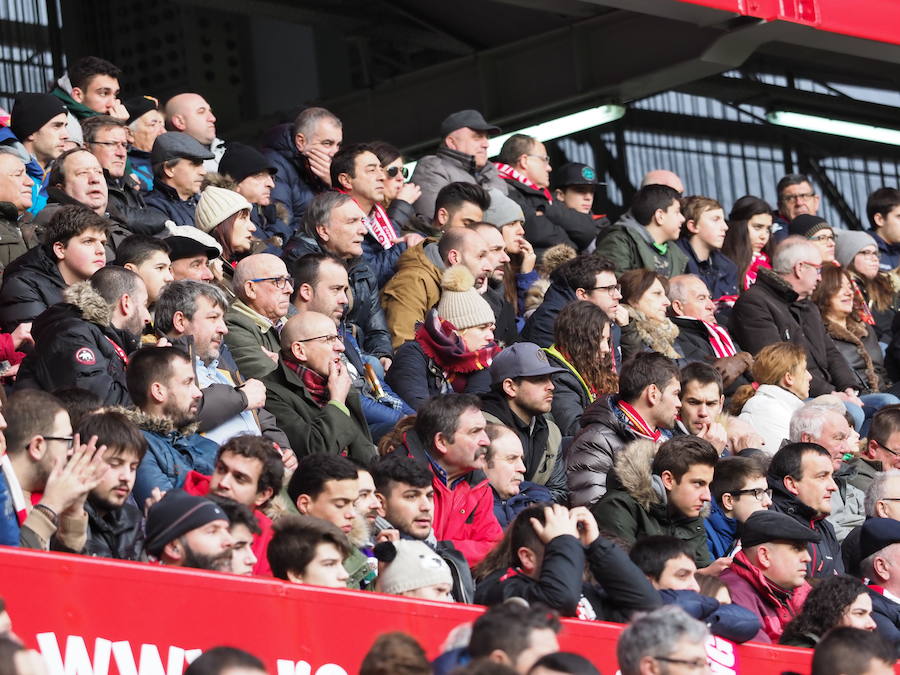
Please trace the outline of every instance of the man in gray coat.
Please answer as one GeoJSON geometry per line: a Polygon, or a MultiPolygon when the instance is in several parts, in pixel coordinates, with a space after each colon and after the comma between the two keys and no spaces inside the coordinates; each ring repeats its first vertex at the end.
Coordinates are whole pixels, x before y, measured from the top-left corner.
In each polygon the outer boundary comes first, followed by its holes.
{"type": "Polygon", "coordinates": [[[441,188],[452,182],[465,182],[477,184],[486,189],[495,188],[507,195],[506,182],[500,178],[494,164],[488,161],[488,138],[500,132],[499,128],[486,122],[480,112],[473,110],[463,110],[449,115],[441,124],[442,143],[435,154],[423,157],[417,164],[411,181],[420,187],[421,195],[414,205],[417,216],[424,226],[429,226],[434,218],[435,203],[437,195],[441,188]]]}

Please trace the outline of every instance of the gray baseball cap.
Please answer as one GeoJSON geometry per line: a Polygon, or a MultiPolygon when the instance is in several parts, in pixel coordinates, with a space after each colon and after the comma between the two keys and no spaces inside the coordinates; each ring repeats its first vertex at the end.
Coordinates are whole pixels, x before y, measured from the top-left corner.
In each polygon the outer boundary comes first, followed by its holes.
{"type": "Polygon", "coordinates": [[[446,117],[441,124],[441,136],[443,137],[461,128],[467,127],[477,131],[484,131],[492,135],[500,133],[500,128],[487,122],[480,111],[469,109],[453,113],[446,117]]]}
{"type": "Polygon", "coordinates": [[[193,137],[183,132],[167,132],[156,138],[151,151],[151,164],[156,165],[172,159],[186,159],[198,161],[202,161],[214,158],[214,154],[193,137]]]}
{"type": "Polygon", "coordinates": [[[508,378],[513,379],[519,377],[534,377],[551,374],[565,372],[563,368],[552,366],[549,362],[546,352],[540,348],[537,344],[529,342],[518,342],[502,350],[493,360],[490,369],[492,384],[499,384],[508,378]]]}

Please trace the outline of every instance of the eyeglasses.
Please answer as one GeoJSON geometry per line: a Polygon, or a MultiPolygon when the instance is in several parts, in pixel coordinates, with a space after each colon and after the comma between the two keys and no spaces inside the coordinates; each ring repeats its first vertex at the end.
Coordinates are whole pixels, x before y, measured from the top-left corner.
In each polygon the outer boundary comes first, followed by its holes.
{"type": "Polygon", "coordinates": [[[92,141],[88,143],[92,145],[98,145],[119,148],[127,151],[131,149],[132,145],[125,141],[92,141]]]}
{"type": "Polygon", "coordinates": [[[874,439],[872,439],[877,445],[885,450],[894,456],[900,456],[900,451],[896,451],[890,448],[889,448],[880,442],[874,439]]]}
{"type": "Polygon", "coordinates": [[[293,290],[294,284],[292,277],[286,277],[282,276],[280,277],[274,277],[250,279],[251,282],[257,283],[269,281],[275,285],[277,289],[282,290],[284,289],[286,285],[293,290]]]}
{"type": "Polygon", "coordinates": [[[756,488],[752,489],[737,490],[729,492],[734,496],[747,495],[751,495],[759,501],[763,502],[763,495],[767,496],[770,500],[772,497],[773,491],[770,489],[756,488]]]}
{"type": "Polygon", "coordinates": [[[799,264],[808,266],[816,270],[817,276],[821,276],[822,270],[823,265],[807,261],[801,261],[799,264]]]}
{"type": "Polygon", "coordinates": [[[801,201],[806,201],[811,199],[817,196],[813,191],[809,193],[800,193],[796,194],[782,195],[782,201],[786,203],[801,201]]]}
{"type": "Polygon", "coordinates": [[[596,286],[586,290],[591,291],[602,291],[607,293],[611,295],[615,292],[616,293],[621,293],[621,284],[612,284],[614,285],[600,286],[596,286]]]}
{"type": "Polygon", "coordinates": [[[658,656],[653,656],[654,659],[667,663],[682,665],[686,666],[692,670],[710,670],[709,660],[701,658],[693,659],[677,659],[658,656]]]}
{"type": "Polygon", "coordinates": [[[404,180],[408,179],[409,173],[408,169],[405,167],[400,167],[394,166],[385,169],[385,172],[388,178],[396,178],[399,172],[404,180]]]}
{"type": "Polygon", "coordinates": [[[540,160],[545,164],[549,164],[550,162],[550,157],[545,155],[539,155],[528,153],[526,153],[526,156],[532,157],[536,158],[540,160]]]}
{"type": "Polygon", "coordinates": [[[855,255],[859,255],[869,257],[879,258],[880,256],[877,250],[864,250],[859,252],[855,255]]]}
{"type": "Polygon", "coordinates": [[[63,442],[65,442],[67,449],[72,449],[74,441],[74,437],[72,436],[61,437],[57,436],[42,436],[46,440],[53,440],[63,442]]]}
{"type": "Polygon", "coordinates": [[[825,234],[821,235],[818,235],[810,238],[811,241],[820,242],[833,242],[837,239],[834,234],[825,234]]]}
{"type": "Polygon", "coordinates": [[[344,343],[344,337],[339,334],[332,334],[297,340],[294,342],[322,341],[330,346],[334,346],[337,342],[344,343]]]}

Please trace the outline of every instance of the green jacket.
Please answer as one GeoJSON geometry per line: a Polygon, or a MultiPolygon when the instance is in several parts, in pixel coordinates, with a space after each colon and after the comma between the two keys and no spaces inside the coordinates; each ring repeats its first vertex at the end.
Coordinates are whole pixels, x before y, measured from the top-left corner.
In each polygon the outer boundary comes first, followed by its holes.
{"type": "Polygon", "coordinates": [[[657,446],[650,441],[640,440],[631,443],[619,454],[614,465],[615,476],[608,478],[609,490],[591,509],[601,531],[615,536],[630,546],[639,538],[652,535],[669,535],[684,541],[698,568],[707,566],[712,562],[707,543],[706,533],[702,517],[690,518],[670,513],[666,503],[665,490],[657,476],[652,475],[651,468],[657,446]]]}
{"type": "Polygon", "coordinates": [[[262,351],[262,347],[277,354],[280,350],[280,342],[278,333],[274,325],[240,300],[236,300],[225,315],[225,320],[228,330],[225,340],[244,378],[261,378],[275,370],[278,365],[262,351]]]}
{"type": "Polygon", "coordinates": [[[358,549],[354,547],[351,554],[343,562],[343,566],[348,573],[349,577],[346,583],[348,589],[355,590],[374,590],[376,574],[373,570],[369,568],[367,556],[358,549]]]}
{"type": "Polygon", "coordinates": [[[642,267],[656,272],[670,278],[685,273],[688,261],[686,256],[674,242],[668,242],[666,254],[662,254],[654,247],[652,239],[646,228],[635,223],[628,223],[623,225],[615,225],[599,238],[596,248],[597,254],[609,259],[616,265],[619,274],[625,271],[642,267]]]}
{"type": "Polygon", "coordinates": [[[345,454],[352,458],[367,463],[377,455],[362,411],[358,394],[350,391],[345,405],[333,401],[320,408],[314,400],[297,374],[281,362],[277,368],[262,379],[267,389],[266,410],[275,416],[278,427],[286,434],[294,451],[298,458],[315,453],[345,454]]]}

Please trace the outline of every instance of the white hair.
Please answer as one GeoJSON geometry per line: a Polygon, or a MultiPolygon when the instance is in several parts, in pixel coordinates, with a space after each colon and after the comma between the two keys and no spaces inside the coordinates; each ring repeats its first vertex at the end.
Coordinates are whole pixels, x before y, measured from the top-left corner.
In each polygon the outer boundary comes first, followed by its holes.
{"type": "Polygon", "coordinates": [[[807,238],[795,235],[787,237],[777,247],[772,258],[772,268],[774,272],[780,275],[790,274],[796,265],[807,260],[812,256],[819,255],[817,247],[807,238]]]}

